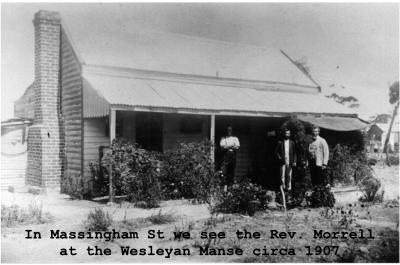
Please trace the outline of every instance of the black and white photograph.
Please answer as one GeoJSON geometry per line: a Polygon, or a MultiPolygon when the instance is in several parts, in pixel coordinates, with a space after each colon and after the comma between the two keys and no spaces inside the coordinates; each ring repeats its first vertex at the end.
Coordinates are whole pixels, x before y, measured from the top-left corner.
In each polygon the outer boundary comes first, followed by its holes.
{"type": "Polygon", "coordinates": [[[1,263],[354,263],[399,263],[399,3],[293,2],[187,2],[121,2],[85,3],[81,2],[27,3],[1,1],[1,263]]]}

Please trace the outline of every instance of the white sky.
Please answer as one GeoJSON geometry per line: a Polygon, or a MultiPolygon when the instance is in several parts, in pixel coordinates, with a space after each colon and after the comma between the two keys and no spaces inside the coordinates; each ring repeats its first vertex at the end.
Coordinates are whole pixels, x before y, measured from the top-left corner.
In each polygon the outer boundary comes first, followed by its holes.
{"type": "Polygon", "coordinates": [[[1,120],[13,117],[13,102],[18,99],[32,82],[34,73],[34,30],[32,22],[34,13],[41,9],[59,11],[63,15],[72,15],[95,21],[105,16],[112,16],[136,27],[166,31],[234,42],[263,46],[273,46],[284,50],[295,59],[305,57],[314,79],[322,85],[324,93],[337,92],[342,95],[352,95],[359,99],[361,104],[359,110],[361,118],[367,118],[372,114],[390,112],[391,107],[388,101],[388,86],[399,78],[399,8],[397,3],[374,4],[322,3],[268,3],[246,4],[239,3],[223,4],[185,4],[181,3],[145,4],[134,3],[128,4],[94,4],[66,3],[45,4],[33,3],[1,3],[1,44],[2,48],[1,71],[1,120]],[[345,88],[331,89],[331,83],[345,88]]]}

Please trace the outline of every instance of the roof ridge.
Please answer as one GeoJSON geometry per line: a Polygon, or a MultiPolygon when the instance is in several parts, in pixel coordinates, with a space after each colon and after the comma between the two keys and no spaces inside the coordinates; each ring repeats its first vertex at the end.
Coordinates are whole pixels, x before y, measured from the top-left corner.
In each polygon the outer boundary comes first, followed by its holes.
{"type": "Polygon", "coordinates": [[[202,42],[215,43],[232,46],[236,46],[250,48],[255,48],[263,50],[274,49],[278,51],[280,50],[279,48],[272,46],[261,46],[253,44],[238,42],[233,42],[216,39],[209,38],[191,35],[184,34],[175,32],[159,30],[158,29],[142,28],[141,28],[134,26],[130,28],[132,28],[144,32],[153,33],[164,34],[162,35],[172,36],[176,38],[190,39],[200,41],[202,42]]]}
{"type": "MultiPolygon", "coordinates": [[[[181,82],[197,84],[205,83],[223,86],[244,87],[256,89],[260,89],[260,87],[269,86],[280,86],[291,87],[295,90],[291,92],[303,93],[298,88],[312,90],[318,87],[278,81],[264,80],[260,80],[242,79],[208,76],[184,74],[169,72],[164,72],[141,69],[125,68],[101,65],[86,65],[83,70],[83,73],[98,75],[106,75],[112,77],[140,79],[146,79],[175,82],[181,82]]],[[[315,92],[303,92],[304,93],[317,93],[315,92]]],[[[283,91],[278,89],[276,90],[283,91]]]]}

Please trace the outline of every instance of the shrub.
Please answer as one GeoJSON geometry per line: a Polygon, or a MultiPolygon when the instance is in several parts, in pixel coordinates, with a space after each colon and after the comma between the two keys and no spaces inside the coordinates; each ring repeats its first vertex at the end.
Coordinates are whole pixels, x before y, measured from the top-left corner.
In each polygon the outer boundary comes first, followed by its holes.
{"type": "Polygon", "coordinates": [[[43,212],[42,204],[31,203],[27,208],[23,208],[17,205],[6,206],[2,205],[1,208],[1,222],[2,226],[7,226],[5,227],[13,226],[17,224],[40,224],[50,222],[53,218],[51,214],[43,212]]]}
{"type": "Polygon", "coordinates": [[[219,179],[215,173],[213,161],[212,161],[210,156],[211,148],[211,143],[207,141],[206,142],[194,143],[181,143],[178,149],[168,151],[164,154],[162,168],[161,181],[164,195],[166,199],[193,198],[200,202],[204,202],[207,201],[214,187],[218,187],[219,183],[219,179]]]}
{"type": "Polygon", "coordinates": [[[82,176],[81,175],[63,174],[62,178],[61,179],[61,193],[69,194],[72,198],[77,199],[83,199],[84,197],[84,191],[83,187],[82,176]]]}
{"type": "Polygon", "coordinates": [[[129,201],[136,202],[138,207],[147,208],[157,207],[161,199],[174,199],[185,198],[194,199],[198,202],[206,202],[209,198],[211,193],[219,187],[219,176],[215,174],[214,165],[210,155],[211,149],[211,144],[209,141],[197,143],[182,143],[178,149],[168,151],[164,153],[148,151],[141,148],[136,144],[123,139],[117,139],[113,141],[110,153],[106,154],[103,158],[100,166],[96,163],[91,163],[90,167],[94,184],[98,183],[97,190],[102,190],[101,194],[107,194],[107,189],[109,174],[106,168],[111,165],[114,182],[114,190],[117,195],[127,195],[129,201]]]}
{"type": "Polygon", "coordinates": [[[159,214],[152,215],[146,218],[148,220],[153,224],[166,224],[174,221],[175,219],[174,214],[170,213],[162,213],[160,209],[158,213],[159,214]]]}
{"type": "Polygon", "coordinates": [[[335,203],[335,199],[333,194],[330,189],[330,188],[320,185],[315,187],[314,187],[311,195],[309,199],[310,206],[315,208],[320,207],[333,207],[335,203]]]}
{"type": "Polygon", "coordinates": [[[381,186],[381,184],[380,180],[372,176],[370,177],[364,178],[359,184],[360,190],[362,191],[363,195],[361,198],[362,201],[371,202],[382,200],[383,195],[382,193],[382,196],[378,195],[378,191],[381,186]]]}
{"type": "Polygon", "coordinates": [[[108,174],[104,173],[106,172],[106,168],[95,162],[91,162],[90,164],[89,162],[89,169],[91,174],[91,178],[93,185],[93,190],[94,196],[104,196],[108,195],[109,191],[108,186],[109,183],[108,174]]]}
{"type": "Polygon", "coordinates": [[[267,208],[267,205],[270,199],[270,197],[267,192],[262,187],[252,183],[246,179],[241,182],[228,187],[226,191],[221,191],[217,196],[215,204],[212,209],[212,212],[230,213],[234,213],[247,214],[251,216],[258,210],[262,210],[267,208]]]}
{"type": "Polygon", "coordinates": [[[137,144],[121,139],[113,140],[111,153],[104,156],[102,162],[103,165],[111,165],[113,177],[114,177],[115,192],[123,195],[127,195],[129,200],[133,202],[144,201],[148,207],[157,207],[162,197],[162,192],[160,183],[158,179],[160,168],[159,154],[140,148],[137,144]]]}
{"type": "Polygon", "coordinates": [[[372,176],[372,170],[370,166],[365,151],[355,151],[348,146],[337,144],[332,150],[330,160],[326,170],[326,174],[332,185],[333,184],[341,183],[344,184],[352,184],[357,183],[364,178],[372,176]]]}
{"type": "Polygon", "coordinates": [[[107,231],[111,225],[112,225],[113,221],[108,212],[103,210],[104,209],[97,208],[93,211],[91,210],[88,215],[86,220],[84,222],[85,229],[92,231],[107,231]]]}
{"type": "MultiPolygon", "coordinates": [[[[293,189],[289,192],[285,192],[285,199],[287,209],[299,207],[304,207],[308,205],[308,201],[307,201],[309,193],[308,190],[308,185],[304,184],[302,185],[298,185],[293,189]]],[[[281,191],[279,191],[276,196],[276,200],[278,203],[283,204],[283,200],[281,191]]]]}
{"type": "Polygon", "coordinates": [[[399,155],[398,153],[396,154],[391,154],[389,155],[389,159],[390,165],[399,165],[399,155]]]}
{"type": "Polygon", "coordinates": [[[331,157],[328,165],[326,171],[328,178],[334,183],[342,183],[349,184],[353,182],[354,171],[352,167],[352,162],[350,158],[351,157],[350,148],[339,144],[332,149],[331,153],[331,157]]]}

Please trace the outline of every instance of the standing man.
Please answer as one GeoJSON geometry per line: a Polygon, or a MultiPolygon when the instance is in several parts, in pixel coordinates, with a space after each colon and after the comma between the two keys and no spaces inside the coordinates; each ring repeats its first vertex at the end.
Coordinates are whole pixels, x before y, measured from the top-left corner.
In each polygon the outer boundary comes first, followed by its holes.
{"type": "Polygon", "coordinates": [[[227,136],[221,138],[220,145],[224,155],[223,162],[223,172],[226,177],[226,185],[230,185],[233,184],[234,180],[234,174],[236,163],[236,153],[239,148],[240,148],[240,144],[238,138],[232,135],[232,128],[231,126],[227,127],[227,136]]]}
{"type": "Polygon", "coordinates": [[[320,131],[319,127],[313,127],[312,133],[313,137],[313,141],[309,146],[309,162],[312,185],[315,186],[324,184],[323,171],[326,167],[328,163],[329,157],[329,148],[325,139],[319,136],[320,131]]]}
{"type": "Polygon", "coordinates": [[[286,191],[291,191],[292,173],[292,167],[295,167],[297,158],[296,151],[295,143],[290,139],[291,132],[287,127],[284,131],[284,141],[279,141],[276,147],[275,153],[277,157],[280,164],[281,180],[281,184],[286,191]]]}

